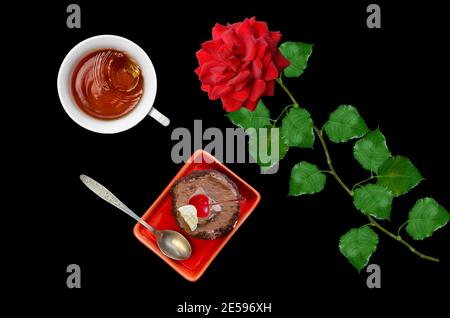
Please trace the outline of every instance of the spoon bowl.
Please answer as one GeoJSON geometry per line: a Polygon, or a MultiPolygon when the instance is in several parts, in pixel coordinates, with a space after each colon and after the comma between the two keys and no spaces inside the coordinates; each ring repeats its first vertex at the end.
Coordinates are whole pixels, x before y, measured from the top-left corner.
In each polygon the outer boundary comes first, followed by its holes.
{"type": "Polygon", "coordinates": [[[163,254],[175,260],[186,260],[191,256],[192,250],[190,243],[181,233],[171,230],[156,230],[125,205],[119,199],[103,186],[99,183],[86,175],[80,175],[80,179],[87,187],[101,198],[127,214],[133,218],[144,226],[156,236],[157,244],[163,254]]]}
{"type": "Polygon", "coordinates": [[[176,260],[184,260],[190,257],[191,253],[191,248],[190,244],[187,239],[178,232],[171,230],[165,230],[163,231],[157,231],[156,234],[157,242],[158,246],[164,255],[176,260]]]}

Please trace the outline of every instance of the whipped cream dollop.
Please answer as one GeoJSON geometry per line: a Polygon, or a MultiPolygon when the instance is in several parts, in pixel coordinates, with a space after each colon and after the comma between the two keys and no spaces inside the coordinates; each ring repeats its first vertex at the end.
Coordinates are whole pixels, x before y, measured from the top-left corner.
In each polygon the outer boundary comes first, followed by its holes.
{"type": "Polygon", "coordinates": [[[192,205],[185,205],[180,207],[179,206],[178,210],[181,216],[186,223],[189,227],[191,231],[195,231],[198,225],[197,209],[192,205]]]}

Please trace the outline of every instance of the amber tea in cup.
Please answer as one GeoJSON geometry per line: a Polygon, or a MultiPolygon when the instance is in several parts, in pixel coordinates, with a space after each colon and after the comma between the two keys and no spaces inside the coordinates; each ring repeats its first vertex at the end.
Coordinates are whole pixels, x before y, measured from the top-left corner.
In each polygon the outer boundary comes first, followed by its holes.
{"type": "Polygon", "coordinates": [[[135,43],[123,37],[112,35],[98,35],[87,39],[77,44],[71,49],[62,62],[58,73],[57,84],[58,94],[62,105],[67,114],[79,125],[94,132],[109,134],[122,132],[133,127],[141,121],[148,115],[164,126],[169,126],[170,119],[153,107],[157,89],[157,81],[155,69],[147,53],[135,43]]]}
{"type": "Polygon", "coordinates": [[[112,49],[102,49],[93,52],[82,58],[73,71],[71,83],[71,88],[73,97],[78,107],[89,115],[101,119],[115,119],[124,116],[134,109],[142,97],[144,79],[139,65],[134,61],[124,52],[112,49]]]}

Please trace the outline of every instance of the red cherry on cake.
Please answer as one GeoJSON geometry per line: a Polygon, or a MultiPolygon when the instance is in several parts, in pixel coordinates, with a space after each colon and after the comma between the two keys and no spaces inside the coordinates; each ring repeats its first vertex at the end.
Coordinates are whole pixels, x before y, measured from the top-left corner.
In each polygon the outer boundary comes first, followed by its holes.
{"type": "Polygon", "coordinates": [[[189,204],[194,206],[196,208],[198,217],[204,218],[208,216],[210,212],[210,207],[209,200],[207,196],[203,194],[199,194],[192,196],[189,200],[189,204]]]}
{"type": "Polygon", "coordinates": [[[237,199],[221,201],[209,204],[209,199],[206,195],[202,194],[198,194],[193,196],[189,199],[188,203],[196,208],[197,212],[197,217],[204,218],[208,216],[210,212],[210,207],[216,205],[233,202],[242,201],[244,200],[238,199],[237,199]]]}

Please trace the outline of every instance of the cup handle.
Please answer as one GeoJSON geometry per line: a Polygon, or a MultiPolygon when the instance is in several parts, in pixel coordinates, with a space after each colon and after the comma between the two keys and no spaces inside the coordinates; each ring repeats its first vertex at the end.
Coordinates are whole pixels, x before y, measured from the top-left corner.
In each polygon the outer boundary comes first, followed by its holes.
{"type": "Polygon", "coordinates": [[[170,123],[170,119],[168,118],[153,107],[150,111],[148,115],[155,119],[157,121],[164,126],[168,126],[170,123]]]}

